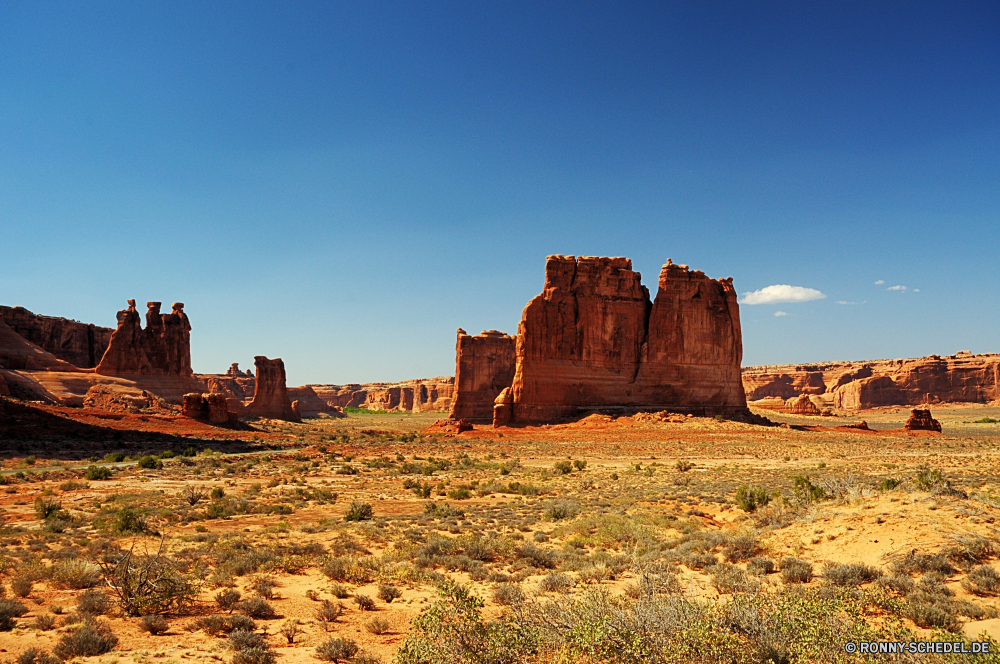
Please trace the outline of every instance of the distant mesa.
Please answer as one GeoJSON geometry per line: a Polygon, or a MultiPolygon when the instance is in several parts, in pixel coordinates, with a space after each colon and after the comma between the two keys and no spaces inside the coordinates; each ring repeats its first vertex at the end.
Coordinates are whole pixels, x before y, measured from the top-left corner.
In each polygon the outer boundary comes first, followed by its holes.
{"type": "Polygon", "coordinates": [[[950,356],[931,355],[925,358],[821,363],[802,365],[778,365],[743,367],[742,379],[749,405],[768,409],[774,398],[786,400],[809,394],[822,407],[851,411],[891,406],[907,406],[941,403],[988,403],[1000,400],[1000,354],[973,354],[968,351],[962,351],[950,356]]]}

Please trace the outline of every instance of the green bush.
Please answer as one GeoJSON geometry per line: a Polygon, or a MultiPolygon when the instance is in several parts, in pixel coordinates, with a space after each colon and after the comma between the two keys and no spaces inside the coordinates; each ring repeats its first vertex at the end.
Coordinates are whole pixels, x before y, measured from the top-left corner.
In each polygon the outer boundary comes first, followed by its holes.
{"type": "Polygon", "coordinates": [[[803,476],[795,476],[793,479],[793,491],[798,499],[805,502],[817,502],[825,498],[825,491],[812,483],[808,475],[803,476]]]}
{"type": "Polygon", "coordinates": [[[765,506],[770,502],[770,498],[766,491],[763,487],[752,487],[748,485],[742,485],[737,489],[736,496],[736,503],[739,508],[746,512],[754,512],[757,508],[765,506]]]}
{"type": "Polygon", "coordinates": [[[150,455],[146,455],[138,459],[138,467],[145,469],[162,469],[163,466],[162,461],[155,457],[150,455]]]}
{"type": "Polygon", "coordinates": [[[881,491],[886,492],[890,491],[894,489],[900,485],[900,481],[894,478],[886,478],[877,486],[881,491]]]}
{"type": "Polygon", "coordinates": [[[393,600],[402,596],[402,591],[397,587],[387,584],[380,584],[378,591],[378,598],[387,603],[391,603],[393,600]]]}
{"type": "Polygon", "coordinates": [[[570,461],[563,460],[555,463],[552,469],[558,474],[564,475],[572,473],[573,467],[570,461]]]}
{"type": "Polygon", "coordinates": [[[446,495],[450,499],[457,500],[468,499],[471,497],[471,493],[469,489],[465,487],[460,487],[453,489],[449,490],[446,495]]]}
{"type": "Polygon", "coordinates": [[[587,465],[587,460],[577,459],[573,461],[573,465],[576,470],[581,471],[585,469],[587,465]]]}
{"type": "Polygon", "coordinates": [[[181,452],[181,457],[194,457],[198,454],[194,447],[189,447],[181,452]]]}
{"type": "Polygon", "coordinates": [[[118,510],[113,517],[110,526],[111,531],[116,535],[140,534],[147,530],[145,518],[141,513],[132,508],[125,507],[118,510]]]}
{"type": "Polygon", "coordinates": [[[344,517],[345,521],[359,521],[370,520],[373,516],[373,510],[371,504],[357,501],[353,501],[350,505],[344,517]]]}
{"type": "Polygon", "coordinates": [[[104,466],[90,465],[85,472],[85,479],[90,480],[97,481],[110,479],[112,472],[108,467],[104,466]]]}

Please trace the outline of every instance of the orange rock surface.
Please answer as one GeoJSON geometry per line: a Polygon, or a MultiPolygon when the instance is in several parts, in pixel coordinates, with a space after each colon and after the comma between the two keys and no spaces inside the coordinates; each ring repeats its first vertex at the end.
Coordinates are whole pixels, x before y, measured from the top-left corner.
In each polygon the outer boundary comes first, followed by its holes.
{"type": "Polygon", "coordinates": [[[935,355],[914,359],[880,360],[861,362],[836,362],[807,365],[780,365],[744,367],[742,378],[748,399],[756,401],[768,397],[792,398],[802,394],[822,396],[831,406],[843,410],[856,410],[883,406],[954,402],[988,402],[1000,399],[1000,354],[974,354],[965,351],[945,357],[935,355]]]}
{"type": "Polygon", "coordinates": [[[742,341],[736,293],[731,279],[716,280],[669,261],[661,270],[657,295],[653,303],[628,258],[553,256],[547,258],[544,291],[525,306],[518,332],[516,348],[516,369],[509,398],[512,423],[546,422],[591,410],[623,410],[632,409],[686,411],[701,414],[732,414],[746,411],[746,401],[740,378],[742,341]]]}
{"type": "Polygon", "coordinates": [[[354,407],[380,410],[420,412],[447,412],[451,406],[455,384],[454,377],[438,377],[434,378],[410,380],[397,383],[382,383],[331,385],[306,385],[321,399],[331,406],[339,408],[354,407]]]}
{"type": "Polygon", "coordinates": [[[930,410],[924,409],[913,409],[910,416],[904,425],[904,429],[908,431],[932,431],[941,432],[942,428],[938,420],[932,418],[930,410]]]}
{"type": "Polygon", "coordinates": [[[190,353],[190,336],[191,326],[181,303],[174,303],[170,314],[160,314],[160,302],[147,302],[146,329],[142,328],[134,300],[129,299],[127,309],[117,312],[118,326],[112,335],[107,349],[96,369],[97,373],[105,375],[159,375],[192,376],[190,353]]]}
{"type": "Polygon", "coordinates": [[[61,318],[38,315],[22,307],[0,306],[0,319],[23,338],[62,360],[80,368],[92,368],[96,366],[107,349],[113,329],[61,318]]]}
{"type": "Polygon", "coordinates": [[[459,327],[457,334],[455,393],[450,414],[451,419],[464,419],[477,422],[491,422],[494,414],[494,401],[503,389],[511,385],[514,377],[516,361],[516,338],[495,330],[484,331],[479,335],[471,336],[459,327]]]}
{"type": "Polygon", "coordinates": [[[248,408],[249,413],[254,416],[293,421],[301,421],[301,416],[293,410],[286,384],[286,375],[283,362],[280,358],[270,359],[263,356],[255,356],[256,380],[254,397],[248,408]]]}

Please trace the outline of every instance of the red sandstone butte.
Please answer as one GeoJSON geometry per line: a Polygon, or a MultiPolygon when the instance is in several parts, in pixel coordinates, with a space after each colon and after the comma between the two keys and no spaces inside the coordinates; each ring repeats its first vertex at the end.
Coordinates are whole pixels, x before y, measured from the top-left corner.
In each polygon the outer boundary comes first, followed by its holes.
{"type": "Polygon", "coordinates": [[[480,335],[470,336],[460,327],[457,332],[455,394],[450,413],[450,419],[465,419],[471,422],[492,422],[494,414],[494,402],[503,389],[512,385],[516,366],[516,338],[495,330],[483,331],[480,335]]]}
{"type": "Polygon", "coordinates": [[[59,359],[80,368],[92,368],[96,366],[107,349],[113,331],[112,329],[57,317],[38,315],[22,307],[0,306],[0,319],[23,338],[55,356],[59,359]]]}
{"type": "MultiPolygon", "coordinates": [[[[182,415],[194,419],[203,420],[213,424],[223,424],[229,422],[231,418],[225,394],[215,393],[190,393],[184,395],[183,402],[182,415]]],[[[233,418],[237,415],[233,412],[233,418]]]]}
{"type": "Polygon", "coordinates": [[[286,375],[283,361],[279,358],[271,360],[263,356],[255,356],[256,377],[254,397],[248,408],[249,414],[254,416],[291,421],[301,421],[301,417],[294,409],[289,397],[286,385],[286,375]]]}
{"type": "Polygon", "coordinates": [[[904,429],[911,431],[930,431],[941,432],[942,428],[938,420],[932,418],[930,410],[926,409],[913,409],[910,416],[904,425],[904,429]]]}
{"type": "Polygon", "coordinates": [[[787,399],[803,394],[818,396],[828,405],[842,410],[855,410],[887,406],[933,403],[988,402],[1000,399],[1000,354],[973,354],[967,351],[960,351],[954,355],[943,357],[936,355],[913,359],[878,360],[858,362],[834,362],[805,365],[777,365],[744,367],[742,378],[747,398],[754,401],[772,397],[787,399]]]}
{"type": "Polygon", "coordinates": [[[731,279],[716,280],[668,260],[661,270],[656,298],[651,304],[649,295],[627,258],[548,256],[544,291],[529,302],[523,312],[516,341],[516,369],[509,396],[511,422],[524,424],[550,421],[594,410],[662,410],[729,415],[746,412],[746,401],[740,377],[742,343],[737,296],[731,279]]]}
{"type": "Polygon", "coordinates": [[[129,299],[127,309],[117,312],[118,326],[112,335],[107,350],[95,370],[100,375],[163,375],[187,377],[193,376],[190,355],[190,336],[191,326],[188,318],[184,312],[182,303],[174,303],[170,314],[159,314],[161,302],[147,302],[146,329],[142,328],[134,299],[129,299]]]}

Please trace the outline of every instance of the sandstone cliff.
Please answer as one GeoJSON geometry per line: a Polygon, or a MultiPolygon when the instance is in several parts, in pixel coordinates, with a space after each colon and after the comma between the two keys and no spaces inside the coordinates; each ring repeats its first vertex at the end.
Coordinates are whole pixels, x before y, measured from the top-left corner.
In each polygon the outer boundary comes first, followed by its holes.
{"type": "Polygon", "coordinates": [[[59,358],[26,339],[12,329],[0,319],[0,368],[11,370],[25,370],[78,371],[77,367],[59,358]]]}
{"type": "Polygon", "coordinates": [[[253,373],[249,370],[245,372],[239,370],[238,363],[233,363],[225,374],[200,374],[196,376],[205,383],[210,392],[223,394],[232,399],[247,400],[254,398],[255,380],[253,373]]]}
{"type": "Polygon", "coordinates": [[[510,409],[501,408],[516,423],[545,422],[591,410],[667,410],[711,414],[733,414],[746,411],[746,398],[740,382],[742,343],[737,300],[731,279],[716,280],[669,261],[661,270],[657,295],[653,303],[628,258],[551,256],[547,259],[544,291],[525,306],[517,334],[515,375],[507,397],[510,409]]]}
{"type": "Polygon", "coordinates": [[[330,405],[338,408],[353,407],[380,410],[422,412],[447,412],[451,406],[455,383],[453,377],[439,377],[435,378],[410,380],[397,383],[381,383],[334,385],[308,385],[318,397],[330,405]]]}
{"type": "Polygon", "coordinates": [[[451,419],[464,419],[474,422],[493,422],[494,401],[504,388],[512,385],[516,364],[516,338],[495,330],[484,331],[479,335],[471,336],[459,327],[457,335],[455,393],[450,414],[451,419]]]}
{"type": "Polygon", "coordinates": [[[91,368],[95,367],[107,349],[113,331],[112,329],[56,317],[37,315],[22,307],[0,306],[0,319],[23,338],[62,360],[80,368],[91,368]]]}
{"type": "Polygon", "coordinates": [[[953,402],[988,402],[1000,399],[1000,354],[974,355],[964,351],[948,357],[934,355],[915,359],[879,360],[860,362],[836,362],[807,365],[777,365],[743,368],[743,383],[748,399],[757,400],[766,397],[792,398],[801,394],[818,395],[833,407],[843,410],[854,410],[893,405],[914,405],[953,402]]]}
{"type": "Polygon", "coordinates": [[[254,416],[293,421],[300,421],[301,417],[293,408],[286,386],[286,375],[283,361],[279,358],[271,360],[263,356],[255,356],[256,377],[254,397],[248,408],[249,413],[254,416]]]}
{"type": "Polygon", "coordinates": [[[161,302],[147,302],[146,329],[142,328],[134,300],[129,299],[127,309],[117,312],[118,325],[111,337],[107,350],[96,368],[97,373],[105,375],[161,375],[191,377],[190,340],[191,325],[181,303],[173,303],[171,314],[160,314],[161,302]]]}

